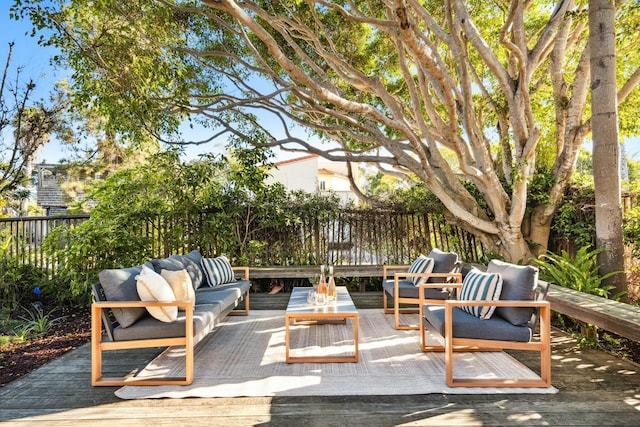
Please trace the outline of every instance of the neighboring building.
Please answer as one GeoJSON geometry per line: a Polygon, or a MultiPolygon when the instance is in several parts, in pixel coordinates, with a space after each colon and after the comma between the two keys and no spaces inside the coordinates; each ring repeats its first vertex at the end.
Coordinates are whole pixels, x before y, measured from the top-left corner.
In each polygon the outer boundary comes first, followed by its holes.
{"type": "Polygon", "coordinates": [[[43,208],[46,216],[51,216],[57,214],[66,214],[67,210],[68,204],[65,200],[65,193],[59,185],[68,178],[58,170],[59,165],[42,163],[35,165],[34,178],[34,182],[37,194],[36,199],[37,205],[43,208]]]}
{"type": "MultiPolygon", "coordinates": [[[[272,178],[266,182],[280,182],[288,191],[301,190],[309,193],[324,192],[332,192],[338,195],[344,203],[352,202],[357,205],[357,198],[355,194],[351,189],[348,173],[347,164],[344,162],[336,162],[325,160],[317,155],[308,155],[306,156],[283,161],[276,163],[274,168],[269,171],[272,178]]],[[[358,172],[357,168],[353,167],[353,172],[356,177],[358,172]]]]}
{"type": "Polygon", "coordinates": [[[36,201],[37,205],[45,210],[45,216],[52,216],[58,214],[68,214],[67,208],[70,204],[83,199],[85,195],[82,184],[92,181],[91,180],[100,178],[99,174],[90,178],[85,177],[79,178],[69,176],[66,171],[61,165],[40,163],[34,166],[35,170],[32,175],[34,184],[36,191],[36,201]],[[77,185],[69,185],[73,181],[77,185]]]}

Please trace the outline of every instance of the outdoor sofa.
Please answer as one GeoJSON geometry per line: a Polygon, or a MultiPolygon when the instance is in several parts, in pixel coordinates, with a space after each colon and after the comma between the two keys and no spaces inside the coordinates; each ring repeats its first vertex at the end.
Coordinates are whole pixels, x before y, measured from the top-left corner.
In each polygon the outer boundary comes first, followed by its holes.
{"type": "Polygon", "coordinates": [[[187,385],[194,381],[194,346],[216,327],[227,315],[249,315],[249,267],[232,267],[224,257],[204,258],[197,250],[184,255],[173,255],[167,258],[155,259],[135,267],[102,270],[99,274],[100,282],[92,285],[95,301],[92,305],[92,371],[91,380],[93,386],[118,386],[126,384],[147,385],[174,384],[187,385]],[[134,376],[111,378],[103,378],[102,365],[103,351],[142,348],[176,346],[185,346],[185,360],[186,368],[184,377],[161,377],[149,379],[139,379],[134,376]],[[170,284],[171,293],[167,293],[166,284],[170,284]]]}

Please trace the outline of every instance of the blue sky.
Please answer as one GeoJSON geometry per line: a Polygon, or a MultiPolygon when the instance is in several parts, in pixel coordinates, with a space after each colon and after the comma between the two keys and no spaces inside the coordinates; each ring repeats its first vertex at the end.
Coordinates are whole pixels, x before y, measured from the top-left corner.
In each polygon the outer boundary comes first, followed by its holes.
{"type": "MultiPolygon", "coordinates": [[[[12,68],[21,67],[21,74],[23,84],[31,78],[36,83],[37,97],[46,97],[56,82],[68,75],[67,71],[54,69],[50,64],[49,58],[55,53],[55,49],[42,47],[37,44],[36,39],[24,34],[30,30],[30,23],[19,22],[9,19],[9,7],[12,1],[3,0],[0,8],[0,61],[4,68],[9,42],[15,42],[12,59],[12,68]]],[[[53,142],[43,147],[38,161],[45,161],[49,163],[56,163],[60,159],[68,156],[62,151],[60,143],[53,142]]],[[[634,137],[625,141],[626,152],[629,157],[640,161],[640,137],[634,137]]],[[[211,143],[206,145],[191,148],[188,152],[189,157],[194,157],[203,152],[218,152],[222,150],[220,143],[211,143]]],[[[185,130],[184,134],[185,140],[198,140],[203,139],[202,131],[198,130],[193,131],[185,130]]],[[[284,160],[299,155],[285,154],[277,154],[277,160],[284,160]]],[[[591,150],[591,144],[587,143],[585,147],[591,150]]],[[[16,74],[9,74],[13,79],[16,74]]]]}

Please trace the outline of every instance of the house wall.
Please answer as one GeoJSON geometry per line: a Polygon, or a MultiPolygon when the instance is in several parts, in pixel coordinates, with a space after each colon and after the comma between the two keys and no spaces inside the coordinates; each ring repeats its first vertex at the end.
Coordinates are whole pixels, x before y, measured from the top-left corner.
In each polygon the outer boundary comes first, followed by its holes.
{"type": "MultiPolygon", "coordinates": [[[[357,198],[351,190],[348,174],[347,164],[343,162],[335,162],[324,160],[315,155],[307,156],[276,163],[276,166],[269,171],[271,176],[266,183],[281,182],[287,190],[301,190],[308,193],[325,192],[331,191],[337,194],[343,202],[357,202],[357,198]]],[[[357,177],[357,168],[354,173],[357,177]]]]}
{"type": "Polygon", "coordinates": [[[267,181],[268,184],[278,182],[284,185],[289,190],[301,190],[310,193],[315,193],[318,188],[318,156],[309,156],[304,158],[281,162],[269,171],[270,177],[267,181]]]}

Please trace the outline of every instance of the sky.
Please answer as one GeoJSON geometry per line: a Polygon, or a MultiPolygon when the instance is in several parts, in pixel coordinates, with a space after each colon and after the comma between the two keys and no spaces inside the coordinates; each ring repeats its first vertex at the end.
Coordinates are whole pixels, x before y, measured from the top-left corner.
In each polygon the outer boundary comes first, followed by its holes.
{"type": "MultiPolygon", "coordinates": [[[[31,29],[30,22],[19,22],[9,19],[9,7],[12,2],[11,0],[1,0],[0,13],[0,60],[3,67],[5,63],[8,50],[8,43],[15,42],[12,59],[12,70],[20,66],[23,84],[31,78],[36,84],[37,96],[46,98],[49,92],[54,86],[57,81],[69,75],[67,70],[56,69],[50,65],[50,57],[55,54],[54,48],[46,48],[38,45],[36,39],[24,34],[31,29]]],[[[57,163],[61,159],[69,156],[69,153],[64,151],[60,143],[54,141],[44,146],[39,155],[37,162],[57,163]]],[[[188,148],[187,157],[196,157],[201,153],[221,152],[223,148],[219,142],[188,148]]],[[[640,136],[625,140],[626,155],[630,158],[640,160],[640,136]]],[[[201,129],[191,130],[185,127],[183,134],[185,140],[201,140],[206,137],[201,129]]],[[[284,160],[303,155],[279,152],[276,155],[276,161],[284,160]]],[[[584,147],[591,150],[591,143],[587,142],[584,147]]],[[[15,78],[15,73],[9,75],[15,78]]]]}

